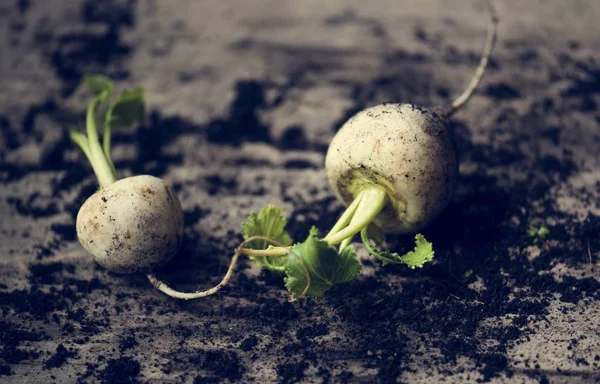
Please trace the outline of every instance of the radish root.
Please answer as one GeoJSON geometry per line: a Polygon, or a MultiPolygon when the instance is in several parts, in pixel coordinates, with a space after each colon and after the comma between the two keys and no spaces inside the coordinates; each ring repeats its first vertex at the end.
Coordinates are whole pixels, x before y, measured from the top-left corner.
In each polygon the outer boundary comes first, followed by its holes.
{"type": "Polygon", "coordinates": [[[290,252],[290,248],[270,238],[261,236],[252,236],[242,242],[236,249],[226,273],[221,282],[210,289],[193,292],[181,292],[174,289],[164,282],[159,279],[153,274],[147,274],[147,278],[154,287],[171,297],[186,300],[201,298],[213,295],[215,294],[228,284],[231,279],[234,270],[240,256],[246,253],[247,249],[242,247],[254,240],[263,240],[272,243],[278,247],[273,249],[285,249],[288,251],[283,254],[279,253],[264,253],[259,256],[270,256],[277,257],[282,256],[290,252]]]}
{"type": "Polygon", "coordinates": [[[441,116],[446,119],[449,118],[463,106],[464,106],[474,93],[480,82],[487,68],[491,54],[497,39],[497,26],[499,19],[491,0],[486,0],[488,11],[490,18],[486,40],[482,56],[479,64],[469,84],[462,94],[455,99],[450,106],[441,112],[441,116]]]}

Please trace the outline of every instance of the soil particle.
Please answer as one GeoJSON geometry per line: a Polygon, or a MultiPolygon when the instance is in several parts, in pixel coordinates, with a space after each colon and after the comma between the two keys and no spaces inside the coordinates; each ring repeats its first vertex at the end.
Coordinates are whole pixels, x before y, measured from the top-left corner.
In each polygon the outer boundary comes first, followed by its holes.
{"type": "Polygon", "coordinates": [[[72,349],[67,349],[61,344],[59,344],[54,355],[43,364],[46,369],[50,369],[62,366],[68,359],[73,358],[77,356],[77,351],[72,349]]]}
{"type": "Polygon", "coordinates": [[[521,97],[519,90],[505,83],[497,83],[488,85],[485,89],[485,93],[492,98],[498,100],[504,100],[517,99],[521,97]]]}
{"type": "MultiPolygon", "coordinates": [[[[84,75],[88,73],[107,72],[111,64],[117,64],[132,52],[132,47],[122,41],[120,30],[134,25],[133,4],[129,2],[121,2],[111,1],[101,6],[92,1],[84,1],[80,10],[84,23],[105,27],[98,29],[89,29],[84,34],[80,31],[75,33],[69,32],[62,34],[49,36],[53,41],[49,44],[45,42],[41,44],[56,75],[62,80],[64,85],[63,93],[66,97],[71,94],[79,84],[84,75]]],[[[113,77],[126,77],[126,71],[113,70],[113,77]]]]}
{"type": "Polygon", "coordinates": [[[314,338],[320,336],[328,334],[328,329],[326,324],[316,324],[311,326],[299,329],[296,333],[298,339],[310,338],[314,338]]]}
{"type": "Polygon", "coordinates": [[[109,360],[107,365],[100,373],[100,377],[102,384],[115,384],[138,383],[137,378],[140,372],[140,363],[137,361],[129,357],[119,357],[121,358],[109,360]]]}
{"type": "Polygon", "coordinates": [[[265,94],[265,86],[257,81],[240,81],[235,86],[236,97],[230,106],[228,119],[217,119],[211,122],[207,126],[207,136],[209,141],[220,143],[225,143],[237,145],[245,141],[258,141],[271,142],[269,127],[261,122],[258,112],[266,107],[265,94]]]}
{"type": "Polygon", "coordinates": [[[10,367],[6,365],[2,364],[0,364],[0,376],[8,376],[13,374],[13,373],[10,367]]]}
{"type": "Polygon", "coordinates": [[[134,335],[132,334],[133,335],[128,335],[123,337],[119,342],[119,348],[122,352],[123,351],[130,349],[136,346],[137,345],[137,341],[134,335]]]}
{"type": "Polygon", "coordinates": [[[14,324],[4,322],[0,322],[0,345],[2,348],[0,351],[0,357],[6,364],[18,364],[23,361],[36,359],[40,356],[40,352],[29,348],[21,347],[22,342],[38,341],[47,338],[47,335],[42,332],[36,331],[26,331],[14,324]]]}
{"type": "Polygon", "coordinates": [[[284,132],[281,138],[280,142],[278,146],[282,149],[288,150],[299,149],[308,149],[309,144],[305,136],[304,129],[300,126],[289,126],[284,132]]]}
{"type": "Polygon", "coordinates": [[[278,375],[280,379],[279,382],[283,384],[288,384],[300,382],[304,377],[304,373],[308,366],[307,362],[300,362],[296,363],[287,363],[278,365],[276,370],[278,375]]]}
{"type": "Polygon", "coordinates": [[[216,350],[211,351],[202,351],[194,356],[190,357],[189,362],[200,367],[202,369],[210,372],[217,381],[220,379],[228,379],[232,381],[241,379],[245,369],[238,356],[235,352],[228,352],[216,350]]]}
{"type": "Polygon", "coordinates": [[[240,349],[243,351],[249,351],[253,349],[258,343],[258,337],[255,335],[251,335],[244,339],[240,345],[240,349]]]}

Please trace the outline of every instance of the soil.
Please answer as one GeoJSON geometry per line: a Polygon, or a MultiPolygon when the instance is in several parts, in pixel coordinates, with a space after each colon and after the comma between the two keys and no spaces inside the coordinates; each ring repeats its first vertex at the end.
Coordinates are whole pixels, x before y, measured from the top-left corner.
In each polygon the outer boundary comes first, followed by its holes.
{"type": "MultiPolygon", "coordinates": [[[[121,175],[150,174],[168,181],[183,204],[186,230],[179,254],[158,275],[183,291],[212,286],[220,280],[241,237],[239,225],[249,214],[273,203],[286,209],[292,238],[303,240],[312,224],[326,232],[342,211],[328,184],[322,162],[330,139],[345,120],[364,107],[383,102],[403,101],[433,107],[448,104],[464,86],[477,63],[487,21],[479,2],[428,0],[426,5],[352,1],[304,2],[272,5],[269,1],[208,3],[186,0],[173,4],[124,0],[34,2],[19,0],[0,4],[0,53],[0,121],[0,380],[4,383],[295,382],[459,382],[590,383],[600,381],[600,139],[600,59],[598,42],[600,9],[598,2],[500,2],[500,37],[481,91],[451,122],[461,157],[460,179],[452,204],[422,233],[434,244],[436,260],[421,270],[381,265],[361,248],[362,273],[356,281],[332,288],[324,297],[290,302],[281,277],[243,260],[231,284],[214,297],[189,302],[173,300],[154,289],[142,275],[118,275],[97,266],[76,240],[75,219],[79,207],[97,188],[93,173],[68,138],[68,128],[82,128],[88,94],[79,85],[84,73],[103,73],[116,81],[119,88],[144,85],[148,101],[148,117],[142,125],[114,132],[114,162],[121,175]],[[534,234],[541,226],[550,231],[544,236],[534,234]]],[[[411,247],[411,236],[387,236],[388,247],[401,252],[411,247]]]]}

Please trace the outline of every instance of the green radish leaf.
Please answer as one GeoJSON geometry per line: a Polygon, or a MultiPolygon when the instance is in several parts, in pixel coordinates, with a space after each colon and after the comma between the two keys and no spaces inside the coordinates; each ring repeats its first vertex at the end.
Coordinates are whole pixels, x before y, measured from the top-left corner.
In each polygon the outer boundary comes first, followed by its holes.
{"type": "Polygon", "coordinates": [[[353,245],[348,245],[340,252],[341,264],[349,266],[346,268],[342,268],[337,279],[339,283],[348,282],[354,280],[359,273],[361,268],[361,265],[356,256],[356,251],[353,245]]]}
{"type": "Polygon", "coordinates": [[[549,229],[544,223],[538,225],[532,224],[530,225],[527,231],[527,235],[532,239],[534,244],[536,244],[540,241],[542,240],[550,234],[550,230],[549,229]]]}
{"type": "Polygon", "coordinates": [[[427,241],[422,234],[415,234],[415,247],[413,251],[408,252],[401,257],[403,263],[413,269],[417,267],[422,268],[425,263],[433,261],[434,257],[434,252],[432,243],[427,241]]]}
{"type": "Polygon", "coordinates": [[[353,246],[346,247],[340,255],[334,248],[329,247],[327,242],[319,239],[317,230],[313,226],[306,241],[293,246],[291,252],[285,256],[285,284],[294,299],[308,295],[317,297],[321,296],[334,285],[352,281],[358,274],[362,265],[357,259],[353,246]]]}
{"type": "Polygon", "coordinates": [[[88,75],[84,77],[84,81],[88,88],[91,93],[95,95],[99,95],[103,94],[105,95],[102,101],[103,103],[112,92],[113,88],[113,83],[108,77],[101,75],[88,75]]]}
{"type": "Polygon", "coordinates": [[[371,237],[373,232],[366,228],[361,231],[361,239],[365,247],[371,255],[380,260],[381,260],[384,266],[388,264],[405,264],[411,269],[423,267],[425,263],[433,261],[434,255],[434,250],[431,242],[428,242],[422,234],[417,234],[415,237],[416,244],[414,250],[402,255],[385,250],[381,250],[377,248],[381,243],[381,240],[375,237],[371,237]]]}
{"type": "Polygon", "coordinates": [[[105,126],[108,125],[112,127],[117,126],[125,127],[133,124],[143,119],[145,114],[144,93],[144,89],[139,87],[129,91],[126,90],[120,93],[116,100],[115,100],[107,111],[104,118],[105,126]]]}
{"type": "MultiPolygon", "coordinates": [[[[247,239],[253,236],[263,236],[271,239],[283,245],[288,246],[292,244],[292,240],[285,228],[287,224],[287,220],[281,208],[270,205],[266,208],[260,210],[258,214],[254,213],[250,214],[249,219],[241,224],[243,237],[247,239]]],[[[279,257],[250,257],[253,261],[262,266],[275,272],[284,273],[285,256],[279,257]]],[[[245,246],[246,248],[262,250],[274,245],[276,245],[265,240],[253,240],[245,246]]]]}

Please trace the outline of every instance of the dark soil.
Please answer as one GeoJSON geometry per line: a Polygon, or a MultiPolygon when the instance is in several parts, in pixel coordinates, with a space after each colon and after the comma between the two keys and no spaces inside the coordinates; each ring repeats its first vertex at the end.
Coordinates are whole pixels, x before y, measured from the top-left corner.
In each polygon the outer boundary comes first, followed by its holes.
{"type": "MultiPolygon", "coordinates": [[[[393,265],[383,268],[373,260],[364,261],[364,268],[375,269],[375,276],[360,276],[355,282],[332,288],[323,298],[288,302],[280,276],[264,271],[255,279],[242,274],[249,264],[243,263],[233,284],[216,297],[202,302],[178,302],[152,291],[143,276],[122,276],[108,273],[88,260],[52,260],[77,242],[73,224],[79,206],[95,189],[88,168],[64,155],[72,146],[65,138],[47,145],[42,136],[38,141],[46,153],[38,166],[3,161],[8,153],[21,147],[31,135],[39,134],[35,119],[42,116],[56,122],[81,123],[81,111],[69,111],[64,100],[73,93],[85,73],[102,72],[117,80],[127,80],[128,72],[122,63],[136,50],[122,38],[122,31],[136,26],[134,1],[108,1],[106,6],[88,0],[79,7],[81,24],[102,27],[85,33],[64,33],[38,26],[36,46],[62,83],[60,95],[40,105],[32,105],[18,127],[0,115],[0,182],[7,185],[24,179],[29,173],[67,170],[53,181],[57,190],[80,191],[72,204],[63,203],[59,197],[50,198],[33,189],[3,202],[21,216],[41,220],[67,212],[72,221],[51,224],[52,240],[36,244],[23,286],[0,283],[0,376],[12,377],[21,365],[41,365],[51,375],[76,362],[79,382],[132,383],[145,381],[142,372],[159,372],[176,380],[193,379],[195,383],[261,380],[255,373],[257,363],[273,370],[279,383],[292,383],[318,379],[323,382],[396,382],[403,373],[414,371],[416,364],[450,379],[465,372],[458,360],[469,358],[480,381],[511,378],[517,372],[507,353],[508,347],[523,342],[538,331],[538,323],[554,321],[550,310],[558,299],[565,315],[577,304],[600,300],[600,283],[595,277],[557,276],[550,272],[559,264],[581,271],[600,261],[588,249],[600,250],[600,218],[591,214],[583,220],[558,208],[550,188],[580,171],[584,164],[575,159],[572,142],[564,140],[569,114],[580,113],[600,119],[597,105],[600,88],[600,66],[592,60],[584,62],[570,56],[562,58],[563,71],[549,81],[569,83],[562,94],[540,96],[527,111],[517,111],[504,103],[532,96],[510,79],[485,86],[482,95],[494,103],[487,141],[473,140],[473,128],[459,120],[451,122],[463,163],[473,165],[472,170],[461,174],[456,195],[449,207],[423,234],[435,245],[436,261],[419,271],[393,265]],[[550,235],[539,239],[526,235],[531,223],[545,223],[550,235]],[[89,345],[103,349],[101,354],[84,354],[80,350],[89,345]],[[528,247],[539,247],[539,256],[532,258],[528,247]]],[[[236,82],[227,115],[201,125],[153,109],[147,122],[137,129],[116,133],[115,142],[134,144],[137,158],[116,160],[118,169],[160,176],[184,163],[184,156],[164,149],[184,135],[198,140],[199,148],[215,146],[225,152],[251,141],[289,150],[326,152],[322,142],[311,139],[303,126],[292,125],[278,138],[260,115],[284,103],[287,91],[263,79],[246,79],[236,82]],[[273,102],[267,96],[271,91],[282,95],[273,102]]],[[[322,130],[334,133],[350,115],[375,102],[406,99],[428,105],[450,98],[446,85],[422,87],[424,73],[403,70],[435,60],[422,52],[388,52],[386,71],[369,83],[350,84],[351,102],[343,118],[322,130]]],[[[185,209],[186,236],[179,257],[162,271],[174,284],[207,285],[224,272],[227,259],[223,257],[239,239],[239,228],[229,228],[230,239],[216,238],[200,229],[216,207],[193,205],[185,209]]],[[[331,194],[311,200],[288,191],[295,186],[288,180],[280,180],[281,199],[290,206],[290,230],[295,239],[303,239],[313,223],[325,232],[342,210],[331,194]]],[[[259,200],[273,185],[257,176],[257,190],[244,191],[238,176],[216,173],[197,179],[209,196],[254,196],[259,200]]],[[[305,160],[289,160],[280,166],[238,160],[251,171],[276,167],[298,173],[315,167],[305,160]]],[[[504,54],[521,66],[545,65],[533,47],[525,54],[517,47],[504,54]]],[[[466,70],[474,63],[470,55],[449,48],[439,60],[466,70]]],[[[534,359],[527,362],[527,374],[543,383],[549,379],[534,359]]],[[[410,238],[389,236],[389,247],[400,250],[410,247],[410,238]]],[[[576,360],[577,365],[600,367],[600,355],[594,354],[576,360]]],[[[572,192],[581,200],[596,206],[600,186],[594,193],[572,192]]],[[[13,2],[19,13],[26,16],[36,2],[13,2]]],[[[346,14],[330,25],[365,21],[346,14]]],[[[295,73],[289,84],[300,84],[312,71],[295,73]]],[[[178,182],[174,189],[182,195],[193,186],[178,182]]],[[[418,40],[434,44],[423,30],[417,31],[418,40]]],[[[494,72],[503,69],[500,57],[491,65],[494,72]]],[[[11,223],[3,223],[2,230],[9,234],[11,223]]],[[[585,336],[574,336],[573,345],[585,336]]]]}
{"type": "Polygon", "coordinates": [[[50,369],[62,366],[68,359],[73,358],[77,356],[76,350],[69,350],[61,344],[59,344],[54,355],[49,359],[45,362],[44,366],[46,369],[50,369]]]}
{"type": "Polygon", "coordinates": [[[140,372],[140,364],[139,362],[128,357],[121,357],[121,358],[110,360],[104,370],[100,372],[100,379],[103,384],[124,383],[138,383],[137,379],[136,379],[140,372]]]}

